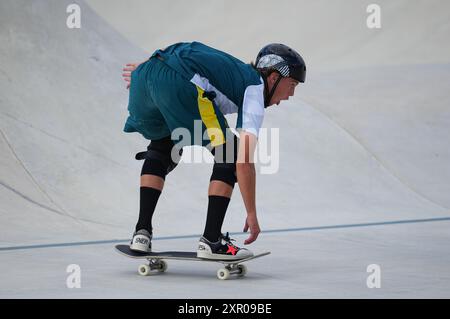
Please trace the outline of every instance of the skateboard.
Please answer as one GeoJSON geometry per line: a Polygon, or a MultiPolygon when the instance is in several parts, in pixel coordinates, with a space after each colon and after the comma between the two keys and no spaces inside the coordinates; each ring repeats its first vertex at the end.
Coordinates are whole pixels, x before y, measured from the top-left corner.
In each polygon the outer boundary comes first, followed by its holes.
{"type": "Polygon", "coordinates": [[[265,256],[270,254],[270,252],[266,252],[254,255],[250,257],[237,260],[207,259],[197,257],[197,252],[177,251],[168,251],[145,253],[136,252],[129,249],[129,245],[115,245],[116,250],[121,254],[131,258],[148,260],[149,264],[143,264],[139,266],[138,273],[143,276],[147,276],[159,272],[165,272],[167,269],[167,264],[164,260],[184,260],[210,262],[215,262],[223,264],[225,266],[217,271],[217,277],[221,280],[227,280],[233,275],[240,277],[246,276],[247,268],[243,263],[257,258],[265,256]]]}

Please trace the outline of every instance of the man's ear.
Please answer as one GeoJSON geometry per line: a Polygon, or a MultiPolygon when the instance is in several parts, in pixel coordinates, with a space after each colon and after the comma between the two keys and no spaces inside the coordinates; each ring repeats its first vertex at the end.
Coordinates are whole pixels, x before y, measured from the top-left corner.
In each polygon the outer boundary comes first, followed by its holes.
{"type": "Polygon", "coordinates": [[[280,76],[278,72],[275,71],[271,73],[267,78],[268,83],[270,83],[272,85],[276,82],[279,76],[280,76]]]}

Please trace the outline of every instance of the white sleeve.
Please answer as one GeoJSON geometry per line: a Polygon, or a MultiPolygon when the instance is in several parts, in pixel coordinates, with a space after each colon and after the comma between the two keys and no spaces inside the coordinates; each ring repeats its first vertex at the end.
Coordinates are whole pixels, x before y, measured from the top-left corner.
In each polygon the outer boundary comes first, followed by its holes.
{"type": "Polygon", "coordinates": [[[258,137],[259,131],[262,125],[264,117],[264,83],[259,85],[251,85],[246,88],[244,95],[243,103],[241,112],[239,112],[238,117],[238,122],[237,129],[241,129],[252,134],[258,137]]]}

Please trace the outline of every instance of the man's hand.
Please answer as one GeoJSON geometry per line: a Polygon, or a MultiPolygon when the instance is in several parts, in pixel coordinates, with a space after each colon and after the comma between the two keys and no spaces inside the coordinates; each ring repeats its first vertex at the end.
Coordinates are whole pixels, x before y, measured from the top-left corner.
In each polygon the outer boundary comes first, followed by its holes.
{"type": "Polygon", "coordinates": [[[139,64],[140,63],[128,63],[123,69],[122,78],[123,76],[124,81],[128,82],[127,83],[127,87],[125,88],[129,89],[131,82],[131,73],[136,69],[139,64]]]}
{"type": "Polygon", "coordinates": [[[250,229],[250,235],[244,242],[245,246],[246,245],[250,244],[256,240],[260,232],[260,230],[256,213],[254,214],[248,214],[243,231],[246,232],[250,229]]]}

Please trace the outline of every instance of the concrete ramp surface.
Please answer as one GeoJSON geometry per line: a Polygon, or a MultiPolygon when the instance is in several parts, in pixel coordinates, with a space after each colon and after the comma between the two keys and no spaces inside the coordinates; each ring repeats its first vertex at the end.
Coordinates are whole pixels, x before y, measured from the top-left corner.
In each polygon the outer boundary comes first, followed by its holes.
{"type": "MultiPolygon", "coordinates": [[[[0,221],[0,298],[13,298],[243,298],[450,298],[450,143],[450,3],[446,1],[377,1],[381,11],[381,29],[368,29],[366,22],[370,1],[246,1],[238,6],[228,1],[104,1],[100,0],[76,1],[81,11],[81,28],[67,28],[69,1],[1,0],[0,5],[0,221]],[[262,234],[249,248],[256,252],[271,251],[271,255],[253,261],[245,278],[220,282],[215,279],[216,266],[209,263],[170,262],[167,273],[145,278],[136,274],[139,263],[116,254],[114,244],[127,242],[132,234],[139,210],[139,178],[142,162],[134,161],[134,154],[145,149],[149,141],[138,135],[121,132],[127,115],[128,92],[121,78],[123,64],[143,60],[154,50],[178,41],[197,40],[251,62],[264,43],[284,42],[301,52],[307,63],[307,81],[299,86],[293,99],[267,109],[263,127],[279,130],[279,141],[273,159],[279,159],[273,174],[262,174],[264,163],[257,164],[257,208],[262,234]],[[80,266],[81,288],[67,287],[68,265],[80,266]],[[379,275],[376,287],[371,289],[372,275],[379,275]]],[[[179,166],[169,176],[154,214],[154,250],[195,250],[205,222],[212,162],[188,163],[189,155],[202,150],[188,147],[179,166]]],[[[222,230],[231,232],[240,245],[248,235],[242,233],[246,211],[236,186],[222,230]]],[[[234,125],[235,116],[228,116],[230,125],[234,125]]]]}

